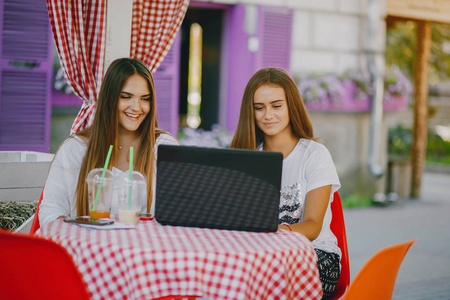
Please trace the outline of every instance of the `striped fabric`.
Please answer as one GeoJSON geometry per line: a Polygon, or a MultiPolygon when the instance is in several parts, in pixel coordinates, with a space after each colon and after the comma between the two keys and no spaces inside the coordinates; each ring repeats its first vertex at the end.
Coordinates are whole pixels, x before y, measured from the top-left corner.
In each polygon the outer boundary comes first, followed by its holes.
{"type": "Polygon", "coordinates": [[[131,47],[130,51],[131,57],[140,59],[147,64],[152,73],[156,71],[167,54],[174,40],[188,8],[189,0],[135,0],[133,3],[133,15],[132,26],[131,47]]]}
{"type": "MultiPolygon", "coordinates": [[[[71,133],[77,132],[91,125],[95,112],[97,98],[103,77],[104,70],[106,18],[106,0],[47,0],[47,7],[51,26],[61,65],[64,71],[65,80],[73,89],[76,95],[84,101],[72,127],[71,133]]],[[[132,33],[130,56],[144,61],[153,73],[157,70],[170,48],[183,19],[190,0],[134,0],[133,7],[132,33]]]]}

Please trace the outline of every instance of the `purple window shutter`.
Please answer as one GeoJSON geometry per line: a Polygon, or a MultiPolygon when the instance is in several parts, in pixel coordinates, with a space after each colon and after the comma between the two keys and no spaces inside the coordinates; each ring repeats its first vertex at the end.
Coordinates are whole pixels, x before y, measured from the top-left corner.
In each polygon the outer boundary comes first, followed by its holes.
{"type": "Polygon", "coordinates": [[[51,104],[52,64],[51,33],[45,1],[25,0],[0,0],[0,113],[0,150],[28,150],[44,152],[48,152],[49,148],[51,104]]]}
{"type": "Polygon", "coordinates": [[[247,82],[255,72],[264,67],[280,67],[290,73],[291,39],[293,15],[293,10],[284,7],[264,6],[258,6],[258,25],[256,35],[259,42],[259,46],[255,52],[250,51],[248,46],[250,35],[245,32],[246,5],[239,4],[234,6],[228,10],[225,28],[225,41],[227,63],[225,67],[227,70],[227,86],[226,90],[227,94],[226,111],[226,128],[230,131],[235,131],[239,117],[242,98],[247,82]]]}
{"type": "MultiPolygon", "coordinates": [[[[238,123],[242,98],[247,82],[256,71],[255,64],[255,53],[248,50],[248,43],[249,35],[244,31],[245,23],[245,5],[239,4],[229,9],[226,16],[225,29],[225,46],[228,51],[224,51],[226,64],[222,66],[227,69],[226,76],[226,113],[226,121],[225,128],[231,132],[235,130],[238,123]]],[[[223,114],[224,112],[219,112],[223,114]]]]}
{"type": "Polygon", "coordinates": [[[178,118],[179,84],[179,70],[180,48],[180,35],[178,34],[173,43],[168,53],[154,75],[156,94],[157,118],[159,127],[164,130],[169,132],[176,137],[178,136],[178,118]]]}
{"type": "Polygon", "coordinates": [[[279,7],[259,6],[258,20],[259,24],[258,33],[260,44],[260,48],[257,54],[257,69],[265,67],[280,67],[290,73],[291,42],[293,15],[293,10],[287,8],[279,7]]]}

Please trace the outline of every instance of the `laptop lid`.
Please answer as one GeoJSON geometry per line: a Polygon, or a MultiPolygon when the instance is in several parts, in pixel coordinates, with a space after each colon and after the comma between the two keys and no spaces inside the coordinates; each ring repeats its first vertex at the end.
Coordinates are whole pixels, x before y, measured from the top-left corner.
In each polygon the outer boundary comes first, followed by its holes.
{"type": "Polygon", "coordinates": [[[155,218],[159,223],[167,225],[224,229],[263,232],[277,232],[278,224],[282,161],[282,153],[276,152],[235,149],[210,148],[191,146],[159,145],[158,150],[155,208],[155,218]]]}

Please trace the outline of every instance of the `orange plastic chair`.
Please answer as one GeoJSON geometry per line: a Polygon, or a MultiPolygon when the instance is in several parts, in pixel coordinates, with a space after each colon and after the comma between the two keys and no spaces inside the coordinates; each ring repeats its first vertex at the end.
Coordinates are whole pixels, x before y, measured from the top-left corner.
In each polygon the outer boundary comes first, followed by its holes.
{"type": "Polygon", "coordinates": [[[357,299],[374,300],[379,300],[390,299],[391,300],[398,271],[403,260],[411,245],[417,241],[417,239],[413,239],[413,240],[403,243],[387,247],[376,253],[362,268],[353,280],[343,298],[345,300],[357,299]]]}
{"type": "Polygon", "coordinates": [[[82,277],[71,256],[65,248],[51,240],[36,236],[33,236],[21,233],[12,233],[4,230],[0,230],[0,247],[1,251],[0,260],[1,271],[0,272],[0,294],[2,299],[74,299],[89,299],[90,295],[87,289],[87,286],[82,277]]]}
{"type": "Polygon", "coordinates": [[[344,219],[342,205],[339,193],[335,191],[333,203],[331,203],[332,219],[330,226],[332,231],[336,237],[338,242],[338,246],[341,250],[342,255],[341,258],[341,274],[336,287],[335,291],[330,299],[340,299],[348,288],[350,284],[350,271],[348,250],[346,232],[344,219]]]}
{"type": "Polygon", "coordinates": [[[30,230],[30,234],[33,235],[40,227],[39,218],[38,216],[39,212],[39,208],[43,198],[43,193],[45,186],[44,184],[44,186],[41,193],[40,197],[35,214],[33,220],[30,230]]]}

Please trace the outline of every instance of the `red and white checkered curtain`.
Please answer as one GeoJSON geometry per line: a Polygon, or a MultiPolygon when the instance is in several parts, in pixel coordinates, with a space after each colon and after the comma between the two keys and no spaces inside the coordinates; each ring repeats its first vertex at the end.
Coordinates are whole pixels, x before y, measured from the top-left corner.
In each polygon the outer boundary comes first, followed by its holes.
{"type": "MultiPolygon", "coordinates": [[[[71,133],[77,132],[91,125],[95,112],[97,98],[103,77],[104,69],[106,17],[106,0],[47,0],[47,6],[51,25],[61,65],[64,71],[65,80],[73,89],[76,95],[84,101],[72,127],[71,133]]],[[[189,4],[189,0],[134,0],[133,5],[132,35],[131,42],[130,57],[138,58],[145,62],[154,74],[168,52],[178,31],[189,4]]]]}
{"type": "Polygon", "coordinates": [[[71,131],[72,133],[80,131],[90,125],[94,116],[97,97],[103,77],[104,69],[104,57],[106,10],[106,0],[47,0],[47,7],[51,26],[61,65],[64,71],[65,80],[73,89],[76,95],[83,100],[82,106],[73,124],[71,131]]]}
{"type": "Polygon", "coordinates": [[[167,54],[175,38],[184,17],[189,4],[189,0],[135,0],[133,3],[133,16],[132,25],[131,46],[130,53],[131,57],[137,58],[145,62],[153,73],[155,72],[160,65],[167,54]]]}

